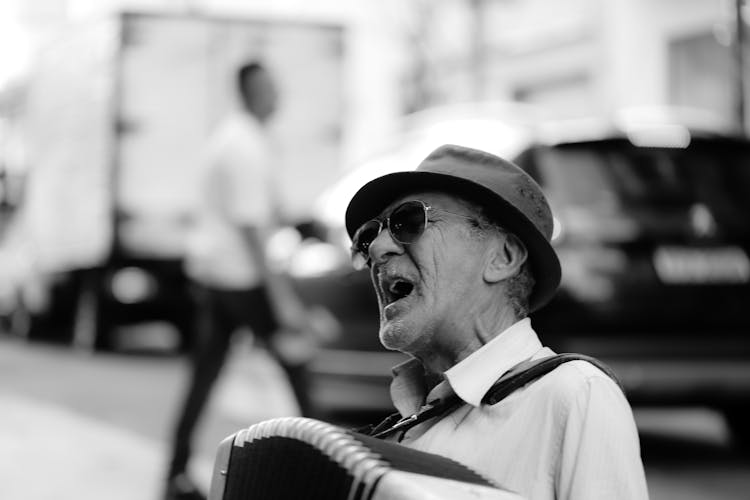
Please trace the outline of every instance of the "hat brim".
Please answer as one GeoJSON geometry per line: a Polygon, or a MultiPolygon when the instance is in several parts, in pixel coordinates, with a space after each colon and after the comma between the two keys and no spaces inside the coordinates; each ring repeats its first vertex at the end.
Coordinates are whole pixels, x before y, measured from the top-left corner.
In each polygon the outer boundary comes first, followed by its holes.
{"type": "Polygon", "coordinates": [[[457,195],[467,200],[481,205],[496,222],[520,238],[525,245],[529,254],[529,261],[535,280],[535,285],[529,300],[529,307],[532,312],[542,307],[554,296],[561,279],[561,267],[556,253],[547,239],[526,216],[498,194],[482,185],[464,178],[441,173],[417,171],[407,171],[388,174],[366,183],[354,196],[347,207],[345,218],[346,228],[350,238],[362,224],[378,216],[382,210],[398,198],[411,192],[430,190],[435,190],[457,195]]]}

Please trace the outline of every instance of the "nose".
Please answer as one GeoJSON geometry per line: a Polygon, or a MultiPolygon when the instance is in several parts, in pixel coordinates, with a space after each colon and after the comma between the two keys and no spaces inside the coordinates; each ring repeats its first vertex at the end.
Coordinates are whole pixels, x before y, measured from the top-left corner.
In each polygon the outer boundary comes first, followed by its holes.
{"type": "Polygon", "coordinates": [[[389,230],[384,227],[377,236],[371,243],[368,249],[370,259],[372,264],[381,264],[394,255],[398,255],[403,253],[404,249],[401,244],[394,240],[389,230]]]}

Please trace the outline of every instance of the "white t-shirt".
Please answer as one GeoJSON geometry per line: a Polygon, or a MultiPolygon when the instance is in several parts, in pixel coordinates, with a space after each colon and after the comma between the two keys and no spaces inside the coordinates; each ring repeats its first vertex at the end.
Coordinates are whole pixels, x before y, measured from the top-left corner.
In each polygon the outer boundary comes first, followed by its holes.
{"type": "Polygon", "coordinates": [[[249,113],[238,113],[225,118],[210,139],[198,179],[199,197],[197,209],[194,214],[194,223],[187,240],[186,271],[190,277],[201,283],[223,289],[248,289],[260,284],[260,274],[254,262],[253,249],[249,247],[241,232],[242,227],[254,226],[262,231],[270,231],[275,224],[276,188],[273,175],[274,168],[270,142],[266,132],[258,121],[249,113]]]}

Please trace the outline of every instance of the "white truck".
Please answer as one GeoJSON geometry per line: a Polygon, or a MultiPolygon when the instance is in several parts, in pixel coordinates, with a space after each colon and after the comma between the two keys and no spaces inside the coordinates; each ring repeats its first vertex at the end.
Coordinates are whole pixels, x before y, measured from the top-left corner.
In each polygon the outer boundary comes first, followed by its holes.
{"type": "Polygon", "coordinates": [[[23,204],[14,225],[14,240],[23,242],[22,256],[30,272],[22,284],[22,304],[29,314],[28,335],[59,339],[90,348],[111,349],[128,342],[129,325],[138,324],[141,337],[147,324],[168,330],[178,348],[189,346],[190,303],[182,267],[184,237],[195,192],[195,174],[207,136],[217,121],[236,104],[233,71],[240,61],[260,57],[275,75],[281,87],[281,110],[274,121],[281,153],[282,205],[290,221],[303,218],[315,198],[338,173],[342,122],[343,27],[334,24],[145,13],[120,13],[113,17],[73,25],[60,32],[38,56],[26,96],[22,127],[27,144],[30,167],[23,204]]]}

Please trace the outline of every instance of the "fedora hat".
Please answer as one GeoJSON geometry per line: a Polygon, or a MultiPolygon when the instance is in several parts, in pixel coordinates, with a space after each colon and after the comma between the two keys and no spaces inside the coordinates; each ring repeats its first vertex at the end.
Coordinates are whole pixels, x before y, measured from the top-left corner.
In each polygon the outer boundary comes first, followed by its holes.
{"type": "Polygon", "coordinates": [[[362,224],[378,216],[384,208],[403,195],[420,190],[433,190],[453,194],[483,207],[489,216],[502,227],[515,234],[526,246],[535,283],[529,302],[530,311],[536,311],[551,299],[560,283],[561,271],[559,260],[550,242],[553,228],[553,218],[547,201],[539,185],[517,165],[487,152],[456,145],[443,145],[427,156],[414,171],[407,171],[388,174],[370,181],[357,191],[347,207],[345,218],[347,231],[350,238],[362,224]]]}

